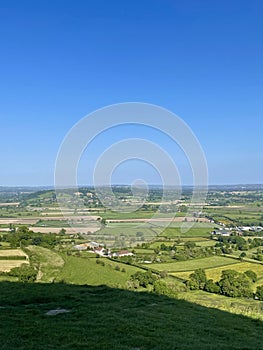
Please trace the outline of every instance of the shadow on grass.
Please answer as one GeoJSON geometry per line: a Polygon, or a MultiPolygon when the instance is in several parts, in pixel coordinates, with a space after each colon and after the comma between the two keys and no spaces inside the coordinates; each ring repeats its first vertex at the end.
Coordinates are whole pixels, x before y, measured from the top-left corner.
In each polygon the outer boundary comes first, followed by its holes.
{"type": "Polygon", "coordinates": [[[110,349],[123,350],[133,350],[200,349],[263,349],[263,323],[259,321],[183,301],[149,293],[135,292],[111,288],[106,286],[93,287],[62,284],[24,284],[12,282],[0,282],[0,349],[74,349],[106,350],[110,349]],[[46,312],[59,308],[68,309],[69,313],[47,316],[46,312]]]}

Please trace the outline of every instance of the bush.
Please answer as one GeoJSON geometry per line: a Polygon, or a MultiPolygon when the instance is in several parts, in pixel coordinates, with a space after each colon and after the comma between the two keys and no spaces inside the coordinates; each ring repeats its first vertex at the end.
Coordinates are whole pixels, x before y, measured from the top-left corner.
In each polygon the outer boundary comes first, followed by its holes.
{"type": "Polygon", "coordinates": [[[18,277],[18,281],[26,283],[27,282],[31,282],[31,283],[35,281],[37,276],[37,271],[31,266],[27,264],[22,264],[21,267],[16,267],[10,270],[10,271],[8,274],[11,276],[18,277]]]}
{"type": "Polygon", "coordinates": [[[209,279],[206,283],[204,287],[204,290],[211,293],[218,293],[220,292],[220,288],[218,284],[216,283],[211,279],[209,279]]]}
{"type": "Polygon", "coordinates": [[[139,271],[132,275],[131,277],[131,281],[138,281],[139,285],[146,288],[149,284],[154,284],[154,283],[157,279],[156,275],[154,275],[149,269],[148,271],[144,273],[139,271]]]}
{"type": "Polygon", "coordinates": [[[257,280],[257,274],[255,272],[251,270],[247,270],[245,273],[245,274],[252,282],[256,282],[257,280]]]}
{"type": "Polygon", "coordinates": [[[255,295],[256,297],[257,298],[261,301],[263,301],[263,285],[261,285],[257,287],[255,295]]]}
{"type": "Polygon", "coordinates": [[[165,295],[169,297],[177,297],[178,294],[175,286],[171,283],[167,283],[162,280],[158,280],[154,282],[153,288],[153,292],[160,295],[165,295]]]}

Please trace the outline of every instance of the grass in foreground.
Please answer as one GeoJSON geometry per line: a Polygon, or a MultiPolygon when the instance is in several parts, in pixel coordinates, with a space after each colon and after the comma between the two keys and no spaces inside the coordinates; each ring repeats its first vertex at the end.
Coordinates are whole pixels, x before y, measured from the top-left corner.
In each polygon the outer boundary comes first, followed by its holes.
{"type": "Polygon", "coordinates": [[[1,326],[0,331],[0,342],[2,350],[9,350],[16,349],[20,350],[65,349],[84,350],[88,349],[97,350],[133,350],[138,349],[143,350],[206,349],[262,349],[263,337],[263,323],[260,321],[183,301],[147,293],[132,292],[103,286],[97,287],[60,284],[23,284],[1,282],[0,287],[0,304],[1,308],[0,317],[1,326]],[[53,316],[44,315],[47,311],[58,308],[66,308],[72,312],[53,316]]]}

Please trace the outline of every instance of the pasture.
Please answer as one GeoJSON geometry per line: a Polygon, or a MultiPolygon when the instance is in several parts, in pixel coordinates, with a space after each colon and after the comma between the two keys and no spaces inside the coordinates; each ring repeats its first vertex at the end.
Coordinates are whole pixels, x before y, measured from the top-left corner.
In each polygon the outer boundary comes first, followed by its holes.
{"type": "Polygon", "coordinates": [[[185,232],[181,227],[170,227],[170,226],[164,229],[160,235],[162,237],[168,238],[185,237],[209,237],[214,226],[210,224],[206,224],[204,228],[203,223],[195,223],[189,230],[185,232]]]}
{"type": "Polygon", "coordinates": [[[61,255],[55,251],[43,247],[37,246],[29,246],[27,249],[29,254],[32,265],[38,268],[39,272],[38,271],[37,281],[48,282],[53,281],[59,273],[62,268],[64,264],[64,261],[61,255]]]}
{"type": "Polygon", "coordinates": [[[198,259],[194,259],[185,261],[181,261],[168,263],[155,263],[150,265],[151,268],[160,271],[166,271],[170,273],[177,272],[192,271],[199,268],[203,268],[204,269],[213,267],[226,266],[226,265],[230,266],[237,263],[237,260],[221,256],[211,256],[213,257],[209,257],[198,259]]]}
{"type": "Polygon", "coordinates": [[[62,269],[57,278],[58,280],[63,281],[67,283],[79,284],[87,284],[95,286],[98,285],[119,286],[123,286],[127,282],[131,275],[138,271],[142,271],[141,269],[136,267],[124,264],[117,262],[104,258],[95,259],[97,257],[89,258],[82,258],[71,256],[65,256],[64,258],[65,264],[62,269]],[[97,263],[98,259],[102,264],[97,263]],[[117,265],[119,269],[117,271],[117,265]]]}

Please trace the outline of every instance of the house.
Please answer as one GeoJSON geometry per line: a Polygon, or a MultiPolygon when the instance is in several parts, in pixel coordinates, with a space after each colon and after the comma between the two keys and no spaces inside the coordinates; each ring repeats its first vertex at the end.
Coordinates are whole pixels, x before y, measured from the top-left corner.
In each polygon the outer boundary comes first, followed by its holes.
{"type": "Polygon", "coordinates": [[[120,257],[129,256],[133,256],[134,254],[126,250],[122,250],[118,252],[112,254],[113,257],[120,257]]]}
{"type": "Polygon", "coordinates": [[[228,237],[232,234],[228,231],[224,230],[215,230],[210,233],[213,235],[218,235],[226,237],[228,237]]]}
{"type": "Polygon", "coordinates": [[[96,248],[92,251],[90,252],[94,252],[94,253],[104,257],[108,257],[112,254],[110,254],[110,250],[107,249],[101,246],[96,248]]]}

